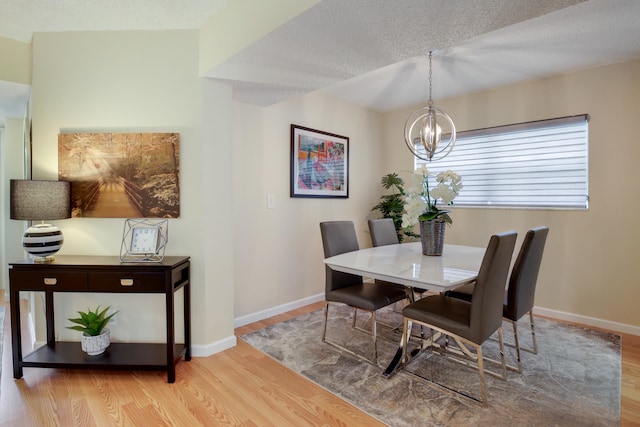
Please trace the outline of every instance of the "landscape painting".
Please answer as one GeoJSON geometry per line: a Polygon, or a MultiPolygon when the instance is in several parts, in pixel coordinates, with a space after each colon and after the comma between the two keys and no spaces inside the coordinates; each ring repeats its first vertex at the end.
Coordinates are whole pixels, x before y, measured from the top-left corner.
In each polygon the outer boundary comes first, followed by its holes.
{"type": "Polygon", "coordinates": [[[60,133],[58,139],[58,179],[71,182],[72,217],[117,218],[178,218],[180,213],[179,147],[180,133],[60,133]]]}

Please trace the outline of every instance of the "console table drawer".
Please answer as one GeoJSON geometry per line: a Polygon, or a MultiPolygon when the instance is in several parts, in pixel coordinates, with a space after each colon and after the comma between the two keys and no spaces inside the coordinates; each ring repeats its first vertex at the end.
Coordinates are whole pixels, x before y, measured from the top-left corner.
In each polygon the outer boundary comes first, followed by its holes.
{"type": "Polygon", "coordinates": [[[60,291],[84,291],[88,290],[87,276],[86,273],[69,271],[18,271],[11,268],[10,275],[11,286],[16,290],[41,291],[47,291],[51,290],[60,291]]]}
{"type": "Polygon", "coordinates": [[[164,277],[162,273],[144,272],[127,273],[125,272],[89,272],[89,287],[91,291],[98,292],[165,292],[164,281],[164,277]]]}

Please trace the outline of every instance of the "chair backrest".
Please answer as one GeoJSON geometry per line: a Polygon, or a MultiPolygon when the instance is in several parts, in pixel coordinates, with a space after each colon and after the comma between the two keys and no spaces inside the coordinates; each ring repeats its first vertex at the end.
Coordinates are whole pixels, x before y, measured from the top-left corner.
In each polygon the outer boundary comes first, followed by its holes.
{"type": "Polygon", "coordinates": [[[507,301],[504,311],[503,316],[511,320],[516,321],[530,311],[533,307],[537,280],[547,236],[549,228],[545,226],[530,229],[525,236],[525,237],[511,273],[507,294],[507,301]]]}
{"type": "MultiPolygon", "coordinates": [[[[325,258],[348,252],[359,250],[355,227],[352,221],[329,221],[320,223],[320,227],[325,258]]],[[[362,276],[345,273],[332,270],[329,266],[326,266],[326,278],[325,293],[338,289],[354,285],[362,282],[362,276]]]]}
{"type": "Polygon", "coordinates": [[[371,236],[372,244],[375,247],[400,243],[398,237],[393,220],[390,218],[384,218],[382,219],[368,220],[368,224],[371,236]]]}
{"type": "Polygon", "coordinates": [[[504,292],[517,236],[516,231],[510,231],[492,236],[487,247],[476,281],[471,302],[470,324],[471,328],[470,339],[478,344],[483,342],[493,334],[502,324],[504,292]]]}

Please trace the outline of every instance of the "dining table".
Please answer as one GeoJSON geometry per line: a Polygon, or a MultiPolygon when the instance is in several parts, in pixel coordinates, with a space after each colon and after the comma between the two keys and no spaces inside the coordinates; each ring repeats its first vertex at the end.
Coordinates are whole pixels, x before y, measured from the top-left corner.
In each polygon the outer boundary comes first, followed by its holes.
{"type": "MultiPolygon", "coordinates": [[[[330,257],[324,260],[325,264],[334,270],[370,278],[389,283],[405,285],[410,301],[414,302],[415,288],[441,293],[475,281],[483,259],[486,248],[468,246],[445,244],[442,254],[438,256],[427,256],[422,253],[421,242],[409,242],[362,249],[330,257]]],[[[402,357],[402,343],[400,343],[395,355],[383,373],[386,377],[390,377],[397,367],[402,357]]]]}

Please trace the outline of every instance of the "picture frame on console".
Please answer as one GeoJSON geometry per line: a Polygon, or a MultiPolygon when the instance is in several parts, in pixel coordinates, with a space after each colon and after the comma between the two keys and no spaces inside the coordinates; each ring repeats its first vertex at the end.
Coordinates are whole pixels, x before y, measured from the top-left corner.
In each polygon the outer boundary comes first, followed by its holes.
{"type": "Polygon", "coordinates": [[[292,124],[291,129],[291,197],[326,198],[349,198],[349,137],[339,135],[292,124]]]}

